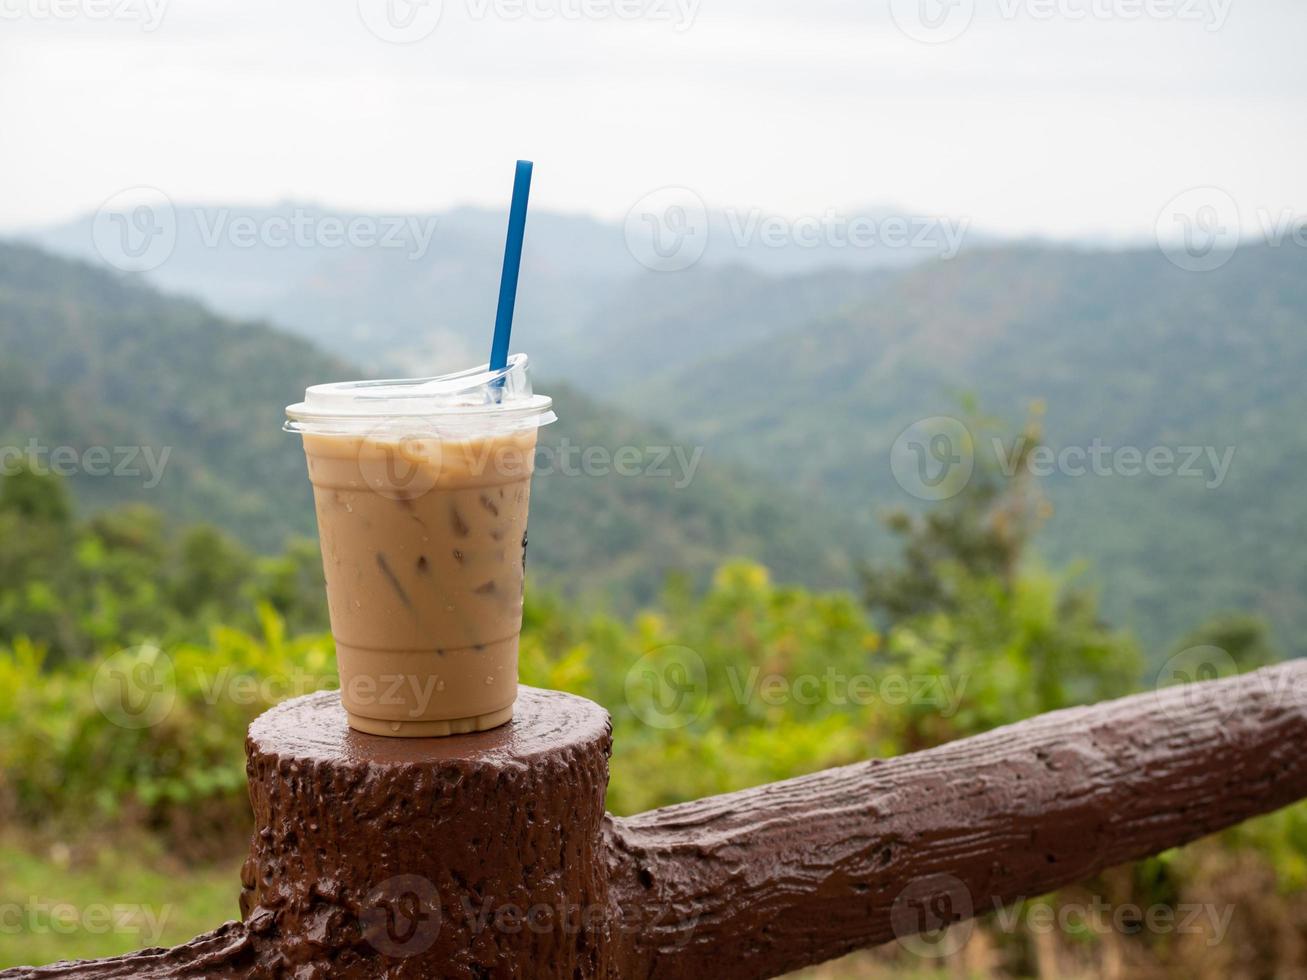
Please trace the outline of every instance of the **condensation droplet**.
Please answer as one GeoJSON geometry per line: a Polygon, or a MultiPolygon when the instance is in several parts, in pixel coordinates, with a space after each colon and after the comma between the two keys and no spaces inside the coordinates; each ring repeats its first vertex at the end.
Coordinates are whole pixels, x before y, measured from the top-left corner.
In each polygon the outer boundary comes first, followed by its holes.
{"type": "Polygon", "coordinates": [[[494,678],[491,676],[486,676],[485,681],[486,685],[492,685],[494,682],[494,678]]]}
{"type": "Polygon", "coordinates": [[[445,682],[443,680],[439,680],[436,687],[437,691],[444,691],[446,686],[445,682]]]}

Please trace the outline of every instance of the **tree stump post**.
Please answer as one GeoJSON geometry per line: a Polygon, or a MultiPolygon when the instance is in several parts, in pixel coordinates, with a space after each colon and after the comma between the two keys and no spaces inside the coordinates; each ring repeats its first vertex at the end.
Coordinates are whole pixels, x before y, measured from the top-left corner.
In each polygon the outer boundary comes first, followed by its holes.
{"type": "Polygon", "coordinates": [[[155,978],[568,978],[572,980],[747,980],[770,977],[862,948],[952,924],[1083,879],[1110,866],[1165,850],[1307,796],[1307,660],[1249,674],[1062,711],[897,759],[876,760],[620,819],[604,815],[611,728],[604,710],[575,696],[523,688],[513,723],[493,731],[443,739],[395,740],[351,732],[335,693],[314,694],[274,708],[251,725],[247,745],[256,828],[243,876],[242,919],[171,950],[147,950],[114,959],[0,972],[8,980],[155,978]]]}
{"type": "Polygon", "coordinates": [[[608,878],[600,848],[611,739],[608,715],[590,701],[560,693],[522,689],[513,725],[465,736],[439,739],[394,739],[350,731],[335,693],[310,696],[272,709],[252,724],[247,741],[249,783],[257,830],[242,875],[242,915],[273,918],[279,939],[277,968],[291,975],[357,977],[430,977],[533,976],[562,979],[607,976],[609,944],[608,878]]]}

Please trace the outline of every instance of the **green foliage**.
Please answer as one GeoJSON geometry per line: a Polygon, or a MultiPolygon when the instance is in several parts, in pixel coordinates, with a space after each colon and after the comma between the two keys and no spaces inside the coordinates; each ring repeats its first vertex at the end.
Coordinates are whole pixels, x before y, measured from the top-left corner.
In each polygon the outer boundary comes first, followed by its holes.
{"type": "MultiPolygon", "coordinates": [[[[115,467],[132,451],[135,476],[92,475],[75,466],[69,480],[78,502],[97,511],[146,498],[173,522],[204,522],[264,555],[283,550],[287,533],[308,537],[315,533],[313,504],[299,440],[281,430],[285,407],[311,384],[366,375],[366,370],[321,353],[311,343],[258,324],[225,319],[188,300],[163,295],[137,282],[23,246],[0,243],[0,431],[0,449],[24,449],[34,440],[48,464],[51,449],[124,448],[112,459],[115,467]],[[144,458],[148,450],[160,471],[157,484],[144,458]]],[[[670,433],[596,403],[574,389],[537,378],[537,388],[554,396],[559,421],[541,431],[541,471],[532,492],[533,580],[572,595],[599,598],[626,611],[655,598],[668,570],[687,570],[704,584],[723,555],[744,555],[763,561],[784,579],[826,588],[849,581],[856,544],[841,522],[809,506],[798,496],[762,483],[751,473],[706,457],[670,433]],[[585,450],[599,454],[599,466],[585,464],[585,450]],[[615,476],[615,460],[637,475],[615,476]]],[[[191,590],[190,602],[202,602],[205,576],[225,574],[213,563],[179,587],[191,590]]],[[[237,568],[240,556],[218,557],[213,539],[196,543],[206,560],[237,568]]]]}
{"type": "Polygon", "coordinates": [[[877,675],[888,666],[875,657],[881,639],[851,596],[813,594],[797,588],[775,586],[761,566],[740,562],[721,567],[706,594],[695,598],[680,588],[670,588],[658,610],[640,613],[628,625],[604,616],[571,616],[557,600],[528,603],[521,651],[523,682],[582,693],[608,708],[613,716],[615,743],[610,809],[633,812],[706,794],[720,792],[856,760],[880,739],[888,749],[889,718],[875,710],[875,704],[842,704],[825,695],[842,687],[829,676],[877,675]]]}
{"type": "Polygon", "coordinates": [[[174,946],[237,916],[239,859],[195,866],[183,863],[158,840],[142,833],[93,839],[73,844],[27,835],[0,835],[0,906],[6,909],[4,940],[0,945],[0,969],[21,965],[51,963],[59,960],[115,956],[146,946],[174,946]]]}
{"type": "MultiPolygon", "coordinates": [[[[895,755],[1062,707],[1126,693],[1140,682],[1141,657],[1131,637],[1106,625],[1082,570],[1050,571],[1029,549],[1045,510],[1020,464],[1009,478],[983,465],[964,493],[923,515],[903,512],[888,521],[904,552],[899,564],[867,569],[863,597],[779,584],[762,564],[734,560],[703,576],[727,540],[786,551],[811,534],[729,473],[711,478],[692,494],[661,496],[646,482],[544,481],[534,518],[571,536],[536,550],[551,553],[585,539],[616,550],[600,564],[589,546],[566,551],[551,570],[591,567],[590,583],[607,577],[642,590],[663,579],[662,595],[636,613],[596,611],[542,589],[534,571],[521,644],[522,681],[590,696],[612,712],[615,741],[609,808],[628,813],[877,756],[895,755]]],[[[249,829],[242,734],[254,716],[282,699],[337,684],[318,551],[313,541],[299,540],[277,557],[260,557],[210,525],[178,529],[152,507],[116,506],[76,519],[59,481],[22,467],[0,482],[0,820],[29,828],[146,827],[174,840],[229,840],[249,829]]],[[[1307,889],[1307,808],[1300,805],[1226,833],[1220,857],[1264,856],[1277,889],[1307,889]]],[[[1182,645],[1222,645],[1244,670],[1278,656],[1260,620],[1228,615],[1186,635],[1182,645]]],[[[1171,897],[1218,879],[1185,851],[1141,863],[1131,886],[1137,894],[1171,897]]],[[[638,432],[591,418],[587,439],[635,439],[638,432]]],[[[1041,443],[1033,423],[1006,453],[1021,462],[1041,443]]],[[[0,384],[0,401],[18,389],[0,384]]]]}
{"type": "Polygon", "coordinates": [[[269,607],[262,607],[258,634],[216,626],[205,643],[177,643],[164,650],[150,645],[105,651],[99,660],[70,662],[57,669],[47,669],[41,649],[22,639],[0,652],[0,757],[6,777],[5,797],[19,821],[99,822],[133,816],[149,827],[197,830],[227,839],[229,828],[246,823],[245,778],[242,733],[256,715],[281,699],[334,685],[334,653],[329,637],[308,635],[288,640],[281,620],[269,607]],[[126,675],[134,689],[123,695],[114,674],[126,675]],[[129,697],[144,709],[134,713],[123,708],[129,697]]]}
{"type": "MultiPolygon", "coordinates": [[[[920,516],[903,509],[894,509],[882,518],[889,532],[901,541],[899,564],[889,567],[867,567],[861,572],[867,605],[884,613],[892,622],[934,611],[957,611],[966,608],[966,597],[949,590],[953,577],[940,572],[955,567],[970,579],[992,578],[999,586],[1011,587],[1027,547],[1046,513],[1044,502],[1029,475],[1029,455],[1043,444],[1035,407],[1022,433],[1012,440],[1004,457],[1011,461],[1010,473],[1004,473],[994,462],[983,456],[964,488],[920,516]]],[[[968,431],[977,435],[995,427],[993,422],[979,418],[974,411],[970,413],[968,431]]]]}
{"type": "Polygon", "coordinates": [[[253,629],[258,625],[254,609],[263,602],[288,619],[295,629],[323,629],[327,623],[320,556],[313,542],[295,542],[282,557],[256,558],[213,527],[196,526],[174,537],[157,511],[141,505],[118,507],[79,523],[69,511],[62,479],[21,468],[0,479],[0,644],[11,644],[21,638],[40,646],[51,664],[90,657],[94,653],[148,640],[165,643],[203,640],[214,625],[253,629]]]}
{"type": "MultiPolygon", "coordinates": [[[[1042,443],[1037,406],[1005,455],[1013,463],[1007,473],[982,460],[965,488],[920,517],[901,511],[888,514],[886,524],[903,545],[900,565],[863,570],[868,607],[881,612],[890,634],[889,650],[910,677],[934,676],[960,694],[955,714],[943,712],[932,701],[912,705],[904,735],[911,746],[926,746],[1046,711],[1126,694],[1137,686],[1143,669],[1140,654],[1131,636],[1106,626],[1099,617],[1095,595],[1071,575],[1046,572],[1025,556],[1046,511],[1043,499],[1034,486],[1026,463],[1042,443]]],[[[979,434],[993,425],[971,413],[969,429],[979,434]]]]}
{"type": "Polygon", "coordinates": [[[1228,653],[1241,672],[1269,665],[1281,661],[1283,657],[1272,637],[1266,621],[1248,614],[1230,613],[1215,616],[1184,636],[1175,646],[1177,652],[1196,647],[1208,646],[1218,648],[1228,653]]]}
{"type": "MultiPolygon", "coordinates": [[[[1015,245],[965,252],[951,261],[926,263],[895,277],[867,303],[793,326],[625,391],[630,402],[717,452],[746,458],[772,477],[791,482],[800,467],[804,488],[843,516],[851,534],[875,534],[877,507],[894,500],[916,505],[895,482],[888,462],[895,439],[915,421],[953,413],[953,391],[973,391],[990,412],[1019,420],[1032,399],[1047,402],[1044,427],[1053,448],[1189,447],[1236,453],[1219,487],[1202,476],[1152,476],[1119,468],[1107,475],[1055,473],[1042,481],[1054,510],[1039,549],[1050,564],[1089,560],[1108,616],[1142,637],[1156,666],[1176,637],[1216,609],[1235,609],[1267,617],[1291,655],[1307,652],[1307,565],[1301,559],[1303,459],[1307,459],[1307,329],[1307,249],[1249,246],[1222,269],[1198,277],[1178,270],[1156,250],[1116,253],[1015,245]]],[[[1185,471],[1215,477],[1215,466],[1201,458],[1185,471]]],[[[993,445],[976,433],[978,453],[989,455],[993,445]]]]}

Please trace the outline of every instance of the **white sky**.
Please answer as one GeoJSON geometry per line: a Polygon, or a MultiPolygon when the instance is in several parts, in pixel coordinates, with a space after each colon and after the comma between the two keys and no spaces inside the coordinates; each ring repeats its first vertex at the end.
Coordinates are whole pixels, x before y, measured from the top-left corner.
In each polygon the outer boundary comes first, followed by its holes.
{"type": "Polygon", "coordinates": [[[537,13],[509,20],[495,12],[523,0],[443,0],[443,15],[429,37],[406,46],[383,42],[366,28],[363,15],[381,17],[387,0],[0,0],[0,230],[66,219],[138,184],[159,187],[175,201],[269,203],[289,198],[369,211],[438,209],[461,202],[505,206],[516,156],[537,161],[533,206],[620,217],[647,192],[666,185],[690,186],[711,205],[756,208],[797,216],[872,204],[896,204],[913,213],[962,215],[987,232],[1145,236],[1173,195],[1200,184],[1221,187],[1239,203],[1246,224],[1257,209],[1307,211],[1307,1],[1291,0],[524,0],[537,13]],[[947,43],[923,44],[902,33],[920,3],[941,8],[947,32],[978,7],[969,29],[947,43]],[[607,15],[635,4],[667,19],[622,20],[607,15]],[[139,11],[164,4],[158,28],[145,32],[139,11]],[[128,19],[101,19],[100,7],[126,6],[128,19]],[[687,27],[675,5],[698,6],[687,27]],[[71,20],[52,17],[51,3],[71,11],[71,20]]]}

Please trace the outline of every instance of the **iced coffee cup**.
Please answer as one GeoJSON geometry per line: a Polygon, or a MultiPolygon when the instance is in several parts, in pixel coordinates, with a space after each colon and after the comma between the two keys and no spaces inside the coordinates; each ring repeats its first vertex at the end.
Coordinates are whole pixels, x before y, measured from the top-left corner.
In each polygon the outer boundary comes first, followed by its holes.
{"type": "Polygon", "coordinates": [[[532,393],[525,355],[514,355],[504,370],[479,369],[432,379],[337,383],[309,387],[303,402],[287,407],[287,429],[301,433],[314,495],[343,702],[352,728],[377,735],[419,737],[450,735],[493,728],[511,719],[516,695],[530,486],[538,427],[554,420],[550,398],[532,393]]]}

